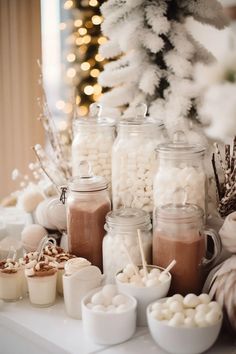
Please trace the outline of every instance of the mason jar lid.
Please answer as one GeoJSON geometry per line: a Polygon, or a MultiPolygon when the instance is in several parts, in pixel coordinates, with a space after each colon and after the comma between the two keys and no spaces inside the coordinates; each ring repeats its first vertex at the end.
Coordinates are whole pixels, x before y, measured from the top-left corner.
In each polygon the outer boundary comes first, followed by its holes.
{"type": "Polygon", "coordinates": [[[109,227],[116,227],[123,230],[131,230],[141,228],[147,228],[149,231],[151,228],[151,221],[149,213],[146,212],[140,209],[130,208],[123,208],[115,210],[114,210],[108,213],[106,217],[106,225],[109,227]]]}
{"type": "Polygon", "coordinates": [[[159,128],[163,128],[164,126],[163,122],[161,120],[157,120],[150,117],[136,118],[138,117],[133,117],[129,118],[124,118],[119,121],[119,126],[137,126],[135,127],[143,126],[148,127],[155,126],[159,128]]]}
{"type": "Polygon", "coordinates": [[[84,117],[77,118],[74,122],[75,127],[78,126],[107,126],[114,127],[116,124],[116,120],[113,118],[102,116],[102,107],[100,104],[94,103],[90,105],[90,111],[88,116],[84,117]]]}
{"type": "Polygon", "coordinates": [[[99,191],[107,189],[108,185],[107,181],[104,177],[100,176],[93,175],[92,171],[91,166],[88,161],[82,161],[80,162],[79,171],[79,175],[72,178],[69,183],[69,187],[70,191],[75,192],[82,192],[99,191]]]}
{"type": "Polygon", "coordinates": [[[198,206],[197,205],[188,203],[184,204],[175,204],[171,203],[173,204],[169,204],[161,206],[157,208],[156,209],[156,215],[158,219],[164,220],[169,222],[178,223],[178,224],[182,222],[193,222],[196,220],[202,219],[204,214],[203,209],[198,206]]]}

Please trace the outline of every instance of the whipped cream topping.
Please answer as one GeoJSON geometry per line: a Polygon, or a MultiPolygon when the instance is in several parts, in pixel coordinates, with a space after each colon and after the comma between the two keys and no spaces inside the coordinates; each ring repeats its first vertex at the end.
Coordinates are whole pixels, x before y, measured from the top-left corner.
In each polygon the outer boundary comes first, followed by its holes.
{"type": "Polygon", "coordinates": [[[49,244],[51,245],[46,245],[44,248],[44,252],[43,250],[44,255],[51,256],[51,257],[55,257],[56,255],[64,253],[64,249],[58,246],[54,245],[49,244]]]}
{"type": "Polygon", "coordinates": [[[77,258],[76,256],[68,253],[62,253],[57,255],[56,254],[55,258],[54,258],[57,263],[59,263],[59,267],[61,268],[61,267],[65,268],[64,267],[65,262],[66,262],[71,259],[77,258]]]}
{"type": "Polygon", "coordinates": [[[7,274],[15,273],[21,268],[20,264],[18,262],[11,260],[13,259],[8,259],[0,262],[0,271],[3,273],[9,273],[7,274]]]}
{"type": "MultiPolygon", "coordinates": [[[[28,263],[30,268],[33,263],[36,259],[36,263],[37,261],[39,256],[39,252],[35,251],[36,252],[31,252],[27,253],[24,257],[19,259],[19,263],[22,265],[27,265],[28,265],[28,263]]],[[[46,260],[47,257],[43,255],[42,256],[40,259],[42,261],[46,260]]]]}
{"type": "Polygon", "coordinates": [[[67,275],[71,275],[77,272],[83,268],[86,267],[90,266],[92,264],[86,259],[81,257],[77,257],[75,258],[69,259],[65,264],[65,274],[67,275]]]}
{"type": "Polygon", "coordinates": [[[45,259],[45,260],[41,261],[43,260],[37,261],[38,260],[33,260],[26,265],[25,270],[25,275],[30,277],[31,276],[46,276],[55,274],[57,271],[58,263],[56,262],[50,261],[49,259],[45,259]]]}

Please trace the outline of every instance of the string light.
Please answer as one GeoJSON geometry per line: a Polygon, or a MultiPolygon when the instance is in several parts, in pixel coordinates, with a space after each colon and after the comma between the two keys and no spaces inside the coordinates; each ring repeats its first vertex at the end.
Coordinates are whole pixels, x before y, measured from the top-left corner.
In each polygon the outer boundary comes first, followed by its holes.
{"type": "Polygon", "coordinates": [[[81,65],[81,69],[84,71],[86,71],[90,69],[90,64],[87,62],[83,62],[81,65]]]}
{"type": "Polygon", "coordinates": [[[88,85],[84,87],[84,93],[87,95],[92,95],[94,93],[94,89],[92,85],[88,85]]]}
{"type": "Polygon", "coordinates": [[[100,25],[102,22],[102,17],[97,15],[93,15],[95,16],[92,16],[92,23],[95,25],[100,25]]]}
{"type": "Polygon", "coordinates": [[[76,72],[75,68],[71,68],[67,69],[67,76],[70,78],[74,78],[76,74],[76,72]]]}
{"type": "Polygon", "coordinates": [[[68,114],[72,112],[73,108],[72,104],[69,102],[67,104],[66,102],[64,109],[64,113],[68,114]]]}
{"type": "Polygon", "coordinates": [[[81,98],[78,94],[76,97],[76,105],[79,105],[81,101],[81,98]]]}
{"type": "Polygon", "coordinates": [[[100,62],[104,60],[104,59],[99,53],[95,55],[95,60],[98,62],[100,62]]]}
{"type": "Polygon", "coordinates": [[[73,6],[73,1],[71,0],[67,0],[64,4],[64,9],[67,10],[71,9],[73,6]]]}
{"type": "Polygon", "coordinates": [[[99,45],[106,43],[107,42],[107,38],[102,36],[98,38],[98,44],[101,44],[99,45]]]}
{"type": "Polygon", "coordinates": [[[78,112],[80,116],[85,116],[86,116],[86,115],[88,112],[88,108],[86,106],[82,105],[80,107],[79,105],[78,112]]]}
{"type": "Polygon", "coordinates": [[[90,76],[94,78],[97,78],[99,76],[100,72],[98,69],[92,69],[90,73],[90,76]]]}
{"type": "Polygon", "coordinates": [[[74,62],[76,59],[76,55],[73,53],[69,53],[67,56],[67,61],[70,62],[74,62]]]}
{"type": "Polygon", "coordinates": [[[86,44],[90,43],[91,41],[91,36],[89,35],[85,35],[83,38],[83,42],[86,44]]]}
{"type": "Polygon", "coordinates": [[[82,20],[78,19],[74,21],[74,26],[76,27],[78,27],[82,26],[83,22],[82,20]]]}
{"type": "Polygon", "coordinates": [[[84,42],[84,38],[80,38],[82,37],[78,38],[75,40],[76,45],[77,44],[78,45],[82,45],[84,42]]]}
{"type": "Polygon", "coordinates": [[[82,36],[86,34],[87,34],[87,29],[83,27],[82,27],[78,29],[79,34],[82,36]]]}
{"type": "Polygon", "coordinates": [[[102,90],[102,88],[99,84],[95,84],[93,87],[93,92],[96,96],[97,95],[101,94],[102,90]]]}
{"type": "Polygon", "coordinates": [[[98,1],[96,0],[90,0],[89,3],[90,6],[95,7],[98,5],[98,1]]]}

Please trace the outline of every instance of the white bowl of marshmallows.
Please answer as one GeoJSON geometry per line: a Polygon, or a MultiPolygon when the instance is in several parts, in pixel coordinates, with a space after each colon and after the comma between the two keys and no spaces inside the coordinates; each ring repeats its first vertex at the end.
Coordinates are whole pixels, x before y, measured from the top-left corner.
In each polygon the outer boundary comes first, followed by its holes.
{"type": "Polygon", "coordinates": [[[156,301],[148,306],[147,311],[148,325],[152,336],[156,343],[165,350],[174,354],[196,354],[204,352],[213,345],[217,338],[221,328],[223,316],[222,310],[220,306],[217,302],[211,300],[208,294],[202,294],[198,296],[194,294],[189,294],[184,297],[182,295],[176,294],[174,296],[156,301]]]}
{"type": "Polygon", "coordinates": [[[124,342],[133,336],[136,328],[136,313],[137,303],[136,299],[128,295],[119,293],[116,286],[108,284],[101,288],[95,289],[83,298],[82,303],[82,318],[84,331],[88,338],[89,338],[98,344],[107,345],[111,345],[124,342]]]}
{"type": "Polygon", "coordinates": [[[147,272],[145,276],[145,270],[140,266],[135,266],[132,264],[127,264],[125,268],[121,271],[117,273],[116,278],[116,283],[119,291],[125,294],[135,297],[138,303],[137,312],[137,326],[146,326],[147,324],[146,310],[148,305],[155,300],[165,297],[168,293],[170,287],[171,281],[171,275],[169,272],[165,272],[163,268],[151,265],[146,266],[147,272]]]}

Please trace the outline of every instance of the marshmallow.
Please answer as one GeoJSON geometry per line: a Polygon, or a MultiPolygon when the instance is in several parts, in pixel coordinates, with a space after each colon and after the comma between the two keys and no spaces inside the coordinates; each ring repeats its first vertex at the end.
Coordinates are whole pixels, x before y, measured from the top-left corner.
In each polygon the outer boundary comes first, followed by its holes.
{"type": "Polygon", "coordinates": [[[180,294],[176,294],[163,302],[157,302],[153,304],[150,311],[153,318],[160,321],[167,321],[168,325],[173,327],[177,327],[181,326],[189,328],[198,327],[202,327],[214,325],[218,323],[221,319],[223,314],[220,306],[217,302],[213,301],[209,303],[200,303],[200,299],[205,302],[208,301],[207,294],[201,294],[199,297],[194,294],[187,294],[184,299],[180,294]]]}
{"type": "Polygon", "coordinates": [[[184,306],[188,308],[193,308],[197,306],[200,302],[200,301],[197,295],[193,294],[189,294],[185,296],[183,302],[184,306]]]}
{"type": "Polygon", "coordinates": [[[200,301],[200,303],[205,304],[206,304],[210,303],[211,299],[209,295],[207,294],[203,293],[198,296],[198,297],[200,301]]]}
{"type": "MultiPolygon", "coordinates": [[[[154,206],[159,207],[166,204],[173,203],[173,195],[175,194],[176,190],[181,188],[187,192],[187,203],[195,204],[205,210],[205,196],[206,192],[205,187],[206,176],[204,172],[197,167],[185,166],[174,167],[165,165],[163,168],[160,167],[154,179],[154,206]]],[[[179,203],[183,202],[180,199],[179,203]]]]}
{"type": "Polygon", "coordinates": [[[110,127],[111,129],[104,131],[101,126],[97,131],[86,129],[85,131],[81,131],[76,134],[72,144],[72,172],[73,176],[78,176],[79,172],[79,165],[80,161],[85,160],[90,162],[92,168],[93,174],[105,177],[110,186],[111,180],[111,155],[112,147],[114,139],[114,128],[110,127]]]}
{"type": "Polygon", "coordinates": [[[127,297],[125,295],[119,294],[117,295],[114,297],[113,296],[112,303],[113,305],[118,306],[124,304],[126,304],[127,300],[127,297]]]}

